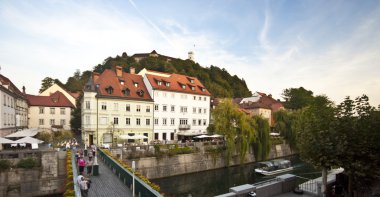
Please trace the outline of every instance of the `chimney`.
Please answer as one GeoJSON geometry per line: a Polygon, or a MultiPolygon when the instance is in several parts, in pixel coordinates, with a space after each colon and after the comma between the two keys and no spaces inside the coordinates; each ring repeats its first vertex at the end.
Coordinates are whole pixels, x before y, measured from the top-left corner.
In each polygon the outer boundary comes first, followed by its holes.
{"type": "Polygon", "coordinates": [[[120,66],[115,66],[116,72],[117,77],[122,77],[122,67],[120,66]]]}
{"type": "Polygon", "coordinates": [[[92,77],[94,84],[96,82],[99,77],[99,73],[95,72],[93,72],[92,77]]]}
{"type": "Polygon", "coordinates": [[[25,86],[22,87],[23,93],[24,95],[25,93],[25,86]]]}
{"type": "Polygon", "coordinates": [[[134,67],[130,67],[130,74],[135,74],[135,68],[134,67]]]}

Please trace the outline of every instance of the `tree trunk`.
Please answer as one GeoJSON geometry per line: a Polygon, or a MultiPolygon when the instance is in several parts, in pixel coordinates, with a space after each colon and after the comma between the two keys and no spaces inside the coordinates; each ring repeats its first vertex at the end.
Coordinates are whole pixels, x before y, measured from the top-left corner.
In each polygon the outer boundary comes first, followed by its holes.
{"type": "Polygon", "coordinates": [[[322,189],[321,193],[322,191],[322,196],[325,197],[327,196],[326,189],[327,191],[327,169],[325,166],[322,170],[322,188],[320,189],[322,189]]]}
{"type": "Polygon", "coordinates": [[[349,178],[348,181],[348,197],[353,197],[353,187],[352,189],[353,183],[352,185],[353,181],[353,177],[352,173],[349,173],[348,178],[349,178]]]}

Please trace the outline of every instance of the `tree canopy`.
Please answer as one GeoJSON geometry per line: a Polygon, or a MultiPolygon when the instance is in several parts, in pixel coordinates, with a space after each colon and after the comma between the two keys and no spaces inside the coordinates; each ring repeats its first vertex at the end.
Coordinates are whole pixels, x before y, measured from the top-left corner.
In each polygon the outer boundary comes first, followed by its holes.
{"type": "Polygon", "coordinates": [[[286,102],[285,103],[285,108],[290,109],[296,110],[297,109],[301,109],[311,104],[313,101],[314,95],[313,97],[313,92],[302,87],[298,87],[300,88],[289,88],[284,90],[282,94],[286,102]]]}

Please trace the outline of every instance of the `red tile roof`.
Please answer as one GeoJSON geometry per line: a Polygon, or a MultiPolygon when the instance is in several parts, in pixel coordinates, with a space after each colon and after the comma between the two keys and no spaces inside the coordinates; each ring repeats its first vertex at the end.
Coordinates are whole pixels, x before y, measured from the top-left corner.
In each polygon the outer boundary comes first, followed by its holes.
{"type": "Polygon", "coordinates": [[[161,74],[161,75],[147,74],[146,75],[150,83],[155,90],[161,90],[177,92],[181,92],[191,94],[203,95],[212,96],[209,92],[197,78],[179,74],[175,74],[163,73],[149,70],[148,72],[150,73],[154,73],[161,74]],[[162,74],[166,75],[169,77],[163,76],[161,76],[162,74]],[[166,83],[171,83],[168,87],[166,83]],[[160,80],[161,81],[161,85],[159,85],[160,80]],[[182,87],[184,86],[185,88],[182,87]]]}
{"type": "Polygon", "coordinates": [[[62,93],[58,91],[57,91],[49,96],[40,96],[30,95],[26,95],[28,102],[30,106],[37,106],[56,107],[69,107],[73,108],[75,107],[66,96],[62,93]]]}
{"type": "Polygon", "coordinates": [[[24,98],[24,94],[13,84],[11,80],[10,80],[6,77],[0,74],[0,80],[1,84],[5,85],[9,85],[8,90],[14,93],[18,96],[24,98]]]}
{"type": "Polygon", "coordinates": [[[103,97],[117,97],[125,99],[139,100],[143,100],[152,101],[152,99],[149,94],[147,89],[143,81],[143,77],[140,75],[123,72],[121,77],[118,77],[114,71],[106,69],[103,73],[99,75],[98,79],[93,84],[99,85],[98,90],[98,96],[103,97]],[[112,87],[112,91],[110,95],[108,91],[110,87],[112,87]],[[129,91],[131,93],[128,95],[125,94],[125,91],[129,91]],[[142,90],[143,94],[139,95],[142,90]],[[134,85],[137,84],[137,87],[134,85]]]}

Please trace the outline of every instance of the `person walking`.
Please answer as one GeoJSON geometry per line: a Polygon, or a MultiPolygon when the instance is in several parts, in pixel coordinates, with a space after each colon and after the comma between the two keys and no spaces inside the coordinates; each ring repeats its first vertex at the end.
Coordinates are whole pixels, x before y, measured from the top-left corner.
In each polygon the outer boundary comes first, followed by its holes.
{"type": "Polygon", "coordinates": [[[78,161],[79,170],[79,174],[83,175],[83,172],[86,165],[86,162],[84,158],[82,157],[84,156],[81,156],[78,161]]]}
{"type": "Polygon", "coordinates": [[[93,161],[92,157],[90,158],[89,156],[89,161],[87,163],[87,175],[91,176],[92,174],[93,161]]]}
{"type": "Polygon", "coordinates": [[[82,176],[80,181],[79,184],[82,196],[87,196],[88,192],[88,180],[84,177],[82,176]]]}

